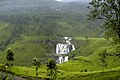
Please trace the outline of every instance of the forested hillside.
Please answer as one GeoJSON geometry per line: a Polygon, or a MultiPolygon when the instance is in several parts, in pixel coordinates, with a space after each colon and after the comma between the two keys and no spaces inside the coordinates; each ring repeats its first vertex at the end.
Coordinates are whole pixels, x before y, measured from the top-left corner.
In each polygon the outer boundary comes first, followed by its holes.
{"type": "MultiPolygon", "coordinates": [[[[103,33],[103,31],[101,27],[98,26],[102,24],[98,21],[94,22],[94,24],[86,19],[87,18],[86,16],[88,12],[87,5],[88,4],[82,4],[77,2],[65,3],[59,3],[55,1],[50,1],[34,0],[36,1],[30,0],[10,0],[12,1],[7,0],[3,1],[4,0],[0,1],[0,55],[2,55],[6,53],[5,50],[10,47],[12,48],[16,55],[17,56],[21,55],[22,54],[23,56],[20,61],[18,58],[18,61],[25,62],[29,63],[29,62],[33,57],[38,56],[45,62],[54,52],[56,43],[59,42],[59,39],[65,36],[76,37],[76,36],[89,37],[101,37],[103,33]],[[29,59],[25,58],[28,57],[29,59]]],[[[5,62],[5,59],[3,59],[0,62],[5,62]]],[[[27,64],[25,63],[21,63],[21,65],[27,64]]]]}
{"type": "Polygon", "coordinates": [[[119,23],[120,21],[119,16],[120,18],[119,11],[119,5],[120,1],[118,0],[78,0],[0,0],[0,80],[58,80],[120,80],[120,63],[119,65],[120,59],[120,27],[119,23]],[[88,5],[88,1],[91,1],[88,5]]]}

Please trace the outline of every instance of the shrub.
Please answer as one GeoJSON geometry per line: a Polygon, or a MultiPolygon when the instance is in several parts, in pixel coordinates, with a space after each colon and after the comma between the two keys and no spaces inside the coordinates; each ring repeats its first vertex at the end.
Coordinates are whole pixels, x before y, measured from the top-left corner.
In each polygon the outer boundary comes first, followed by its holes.
{"type": "Polygon", "coordinates": [[[87,72],[87,69],[85,69],[84,72],[87,72]]]}

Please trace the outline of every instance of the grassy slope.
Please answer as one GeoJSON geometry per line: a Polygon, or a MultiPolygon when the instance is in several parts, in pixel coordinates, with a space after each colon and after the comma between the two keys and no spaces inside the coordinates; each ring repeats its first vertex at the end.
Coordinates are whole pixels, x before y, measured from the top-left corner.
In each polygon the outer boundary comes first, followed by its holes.
{"type": "MultiPolygon", "coordinates": [[[[76,46],[77,47],[77,50],[75,52],[76,55],[80,55],[81,56],[82,55],[82,56],[87,56],[94,53],[95,52],[99,50],[100,50],[100,48],[107,49],[108,47],[112,46],[111,42],[112,42],[112,40],[107,40],[103,38],[83,38],[83,37],[76,37],[74,39],[75,40],[75,43],[74,44],[76,44],[77,46],[76,46]],[[78,45],[80,45],[78,46],[78,45]]],[[[74,52],[72,54],[74,54],[74,52]]],[[[114,47],[113,47],[114,50],[114,47]]],[[[102,49],[101,49],[102,50],[102,49]]]]}
{"type": "MultiPolygon", "coordinates": [[[[115,51],[114,46],[111,45],[110,42],[112,40],[108,41],[102,38],[101,39],[99,38],[89,38],[89,43],[87,46],[85,40],[87,39],[83,38],[75,38],[75,40],[82,41],[80,42],[79,43],[80,46],[82,44],[83,46],[77,49],[74,53],[76,53],[76,55],[82,55],[87,53],[88,54],[84,56],[80,56],[76,57],[69,61],[65,63],[61,64],[58,65],[58,69],[59,71],[58,76],[58,80],[60,79],[65,80],[108,80],[106,79],[115,80],[119,80],[120,76],[120,63],[119,65],[120,58],[119,58],[116,56],[115,55],[115,51]],[[98,54],[103,50],[106,49],[108,50],[106,51],[110,54],[114,55],[114,56],[108,56],[107,59],[108,66],[107,66],[104,71],[102,65],[101,67],[101,62],[100,62],[98,54]],[[81,50],[82,54],[77,51],[80,50],[81,50]],[[84,45],[81,42],[85,42],[84,45]],[[91,51],[93,53],[90,53],[88,52],[91,51]],[[87,72],[84,71],[86,68],[87,72]],[[89,51],[86,51],[88,49],[89,51]],[[83,72],[80,71],[83,70],[83,72]]],[[[13,67],[12,71],[19,75],[26,76],[35,76],[35,68],[33,67],[19,67],[15,66],[17,67],[13,67]]],[[[45,66],[41,66],[39,70],[39,77],[43,77],[44,78],[49,77],[45,75],[47,74],[46,68],[45,66]]]]}
{"type": "MultiPolygon", "coordinates": [[[[41,58],[39,59],[44,60],[48,61],[47,60],[51,54],[52,53],[46,53],[48,52],[52,52],[53,49],[54,51],[53,47],[48,45],[44,44],[41,42],[39,41],[42,41],[44,38],[36,36],[24,36],[23,34],[23,36],[13,43],[9,45],[8,45],[6,49],[10,47],[13,51],[15,54],[15,60],[14,65],[21,65],[28,66],[32,65],[31,63],[33,58],[36,57],[41,58]]],[[[6,59],[6,51],[3,51],[0,55],[1,62],[0,60],[0,62],[3,63],[7,62],[6,59]]]]}
{"type": "Polygon", "coordinates": [[[11,24],[1,23],[0,24],[0,53],[2,49],[3,50],[4,49],[6,44],[3,43],[6,42],[8,37],[12,36],[10,35],[10,31],[9,26],[11,24]]]}
{"type": "Polygon", "coordinates": [[[61,64],[62,68],[68,71],[79,71],[87,69],[87,71],[101,70],[103,69],[102,64],[99,59],[100,57],[99,58],[99,53],[104,50],[107,49],[107,53],[111,55],[109,55],[108,54],[107,59],[108,67],[107,65],[106,69],[110,69],[115,67],[120,66],[119,62],[120,60],[120,59],[117,55],[116,57],[115,45],[114,47],[110,42],[113,40],[107,40],[103,38],[88,38],[88,41],[86,42],[85,43],[86,39],[84,38],[75,38],[75,39],[80,41],[82,44],[76,42],[82,46],[75,51],[71,53],[70,52],[70,57],[73,54],[77,55],[77,56],[68,62],[61,64]],[[75,67],[77,68],[72,68],[75,67]]]}
{"type": "MultiPolygon", "coordinates": [[[[74,72],[62,70],[59,69],[61,68],[58,68],[59,72],[57,75],[57,80],[119,80],[120,78],[120,67],[115,67],[117,68],[114,68],[107,70],[102,71],[104,70],[97,71],[87,72],[80,72],[76,71],[74,72]]],[[[8,71],[10,71],[14,73],[16,74],[14,75],[25,77],[32,76],[30,77],[35,77],[35,67],[23,67],[15,66],[8,69],[8,71]]],[[[41,66],[39,69],[38,73],[39,72],[38,78],[39,77],[43,78],[41,79],[49,78],[49,76],[47,76],[48,73],[45,66],[41,66]]]]}
{"type": "MultiPolygon", "coordinates": [[[[99,56],[98,56],[100,52],[106,49],[107,49],[107,53],[112,55],[107,56],[107,62],[108,66],[104,69],[109,70],[113,68],[118,67],[120,66],[119,61],[120,63],[120,59],[117,55],[116,57],[115,45],[114,47],[111,43],[112,40],[108,40],[101,38],[88,38],[88,41],[86,41],[86,38],[77,37],[74,39],[79,41],[76,43],[81,45],[80,48],[79,48],[75,51],[69,54],[74,54],[78,56],[79,55],[85,55],[83,56],[76,57],[71,60],[65,63],[61,64],[60,63],[61,70],[65,70],[69,75],[69,71],[70,72],[76,73],[74,75],[78,72],[78,73],[82,71],[83,71],[84,74],[85,69],[86,71],[91,73],[91,71],[94,72],[94,71],[98,71],[98,72],[102,70],[103,70],[103,68],[102,64],[99,59],[99,56]]],[[[110,76],[114,76],[115,75],[111,75],[107,74],[106,76],[101,76],[100,80],[102,80],[103,77],[105,80],[105,77],[107,78],[107,76],[110,77],[110,76]]],[[[75,75],[73,80],[77,80],[77,79],[79,80],[80,77],[75,79],[75,75]]],[[[116,72],[116,75],[119,75],[120,78],[119,72],[120,74],[119,70],[117,74],[116,72]]],[[[86,77],[85,80],[89,80],[90,78],[87,79],[86,77]]],[[[97,80],[100,78],[96,78],[98,79],[94,79],[97,80]]],[[[84,80],[84,78],[82,79],[84,80]]]]}

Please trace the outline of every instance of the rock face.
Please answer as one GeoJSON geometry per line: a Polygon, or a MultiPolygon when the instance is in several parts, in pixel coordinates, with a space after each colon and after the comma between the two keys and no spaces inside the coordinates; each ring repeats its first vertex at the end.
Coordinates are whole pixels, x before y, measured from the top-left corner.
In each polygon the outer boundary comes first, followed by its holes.
{"type": "Polygon", "coordinates": [[[62,44],[60,43],[56,45],[56,54],[58,54],[59,55],[56,61],[56,62],[60,64],[64,62],[67,62],[69,58],[69,57],[65,55],[68,54],[70,52],[75,50],[75,46],[74,45],[70,43],[71,38],[67,37],[64,37],[66,44],[62,44]]]}

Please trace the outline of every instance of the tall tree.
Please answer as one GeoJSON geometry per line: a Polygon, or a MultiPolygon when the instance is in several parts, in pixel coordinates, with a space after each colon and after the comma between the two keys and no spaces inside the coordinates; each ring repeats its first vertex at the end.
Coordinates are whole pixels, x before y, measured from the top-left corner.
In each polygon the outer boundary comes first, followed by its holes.
{"type": "Polygon", "coordinates": [[[36,66],[36,78],[38,75],[38,67],[40,67],[40,60],[39,59],[35,57],[32,62],[33,65],[36,66]]]}
{"type": "Polygon", "coordinates": [[[106,49],[104,50],[101,52],[100,51],[99,58],[102,63],[103,69],[104,70],[107,65],[107,54],[108,56],[107,51],[106,49]]]}
{"type": "Polygon", "coordinates": [[[8,61],[12,62],[10,64],[12,67],[12,64],[13,66],[12,61],[14,61],[14,55],[13,51],[9,48],[7,51],[7,55],[6,58],[7,56],[7,61],[8,61]]]}
{"type": "Polygon", "coordinates": [[[100,19],[98,20],[103,20],[104,22],[104,26],[106,29],[105,34],[106,32],[107,37],[111,37],[109,38],[113,37],[112,38],[116,44],[118,44],[120,47],[120,10],[119,8],[120,0],[92,0],[89,4],[91,5],[87,7],[91,10],[88,16],[88,19],[93,20],[100,19]]]}
{"type": "Polygon", "coordinates": [[[56,80],[57,74],[57,67],[56,63],[53,59],[49,59],[49,61],[47,63],[47,71],[50,71],[50,74],[51,80],[56,80]]]}

